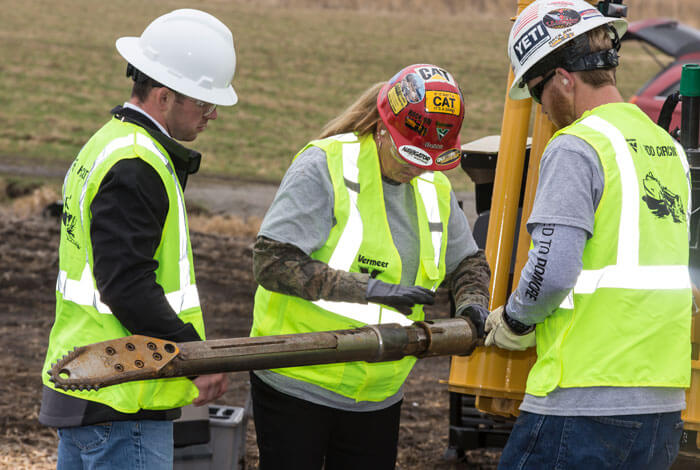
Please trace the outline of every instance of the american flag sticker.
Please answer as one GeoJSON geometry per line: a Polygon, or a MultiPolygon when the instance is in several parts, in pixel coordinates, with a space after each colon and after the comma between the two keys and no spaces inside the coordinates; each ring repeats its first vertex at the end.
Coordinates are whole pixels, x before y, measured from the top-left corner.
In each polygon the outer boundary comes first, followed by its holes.
{"type": "Polygon", "coordinates": [[[598,9],[594,8],[584,10],[580,12],[579,13],[584,20],[596,17],[600,17],[603,16],[598,9]]]}
{"type": "Polygon", "coordinates": [[[537,8],[532,8],[527,12],[523,12],[518,18],[514,26],[513,36],[517,36],[518,33],[533,20],[537,18],[537,8]]]}

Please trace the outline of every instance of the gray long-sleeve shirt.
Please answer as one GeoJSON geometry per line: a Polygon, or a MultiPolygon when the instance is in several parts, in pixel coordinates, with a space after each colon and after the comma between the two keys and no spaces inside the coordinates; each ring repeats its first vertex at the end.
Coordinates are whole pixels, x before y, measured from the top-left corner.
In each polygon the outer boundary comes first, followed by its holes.
{"type": "MultiPolygon", "coordinates": [[[[292,244],[308,255],[324,245],[335,222],[333,211],[334,203],[333,185],[329,174],[325,151],[317,147],[310,147],[295,159],[285,175],[260,228],[259,235],[280,242],[292,244]]],[[[416,274],[419,266],[418,247],[418,225],[413,188],[408,184],[393,184],[383,181],[383,191],[387,217],[393,241],[400,255],[402,268],[401,284],[410,285],[416,274]]],[[[254,371],[268,385],[289,395],[325,406],[351,411],[373,411],[386,408],[398,402],[404,396],[402,390],[380,402],[356,401],[312,384],[266,370],[254,371]]],[[[448,223],[448,235],[445,259],[447,275],[455,270],[462,260],[478,251],[466,218],[452,192],[451,197],[451,213],[448,223]]]]}
{"type": "MultiPolygon", "coordinates": [[[[594,215],[604,189],[604,173],[596,151],[583,140],[571,135],[560,135],[548,145],[542,158],[539,180],[534,205],[527,226],[533,241],[533,247],[530,251],[517,288],[509,298],[506,307],[509,316],[525,324],[540,323],[557,308],[573,287],[582,268],[582,255],[586,241],[593,233],[594,215]]],[[[525,411],[549,415],[574,416],[593,416],[639,414],[677,411],[685,408],[685,393],[683,389],[654,387],[583,387],[579,388],[557,388],[544,397],[526,395],[520,408],[525,411]]]]}

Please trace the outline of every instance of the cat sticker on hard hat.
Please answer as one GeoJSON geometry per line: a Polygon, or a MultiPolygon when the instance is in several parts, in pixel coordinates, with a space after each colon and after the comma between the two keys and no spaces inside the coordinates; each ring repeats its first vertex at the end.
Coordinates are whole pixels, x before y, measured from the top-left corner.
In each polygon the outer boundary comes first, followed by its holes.
{"type": "Polygon", "coordinates": [[[435,67],[420,67],[416,69],[416,70],[425,81],[441,81],[449,83],[456,86],[456,82],[452,77],[450,73],[443,69],[435,67]]]}
{"type": "Polygon", "coordinates": [[[426,112],[456,115],[460,115],[461,100],[459,94],[451,92],[436,90],[426,92],[426,112]]]}

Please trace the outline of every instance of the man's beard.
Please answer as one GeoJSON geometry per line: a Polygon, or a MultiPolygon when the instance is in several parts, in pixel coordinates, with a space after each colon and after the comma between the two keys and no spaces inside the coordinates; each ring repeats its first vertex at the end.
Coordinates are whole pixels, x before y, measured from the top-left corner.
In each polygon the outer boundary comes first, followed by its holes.
{"type": "Polygon", "coordinates": [[[576,119],[573,109],[573,103],[570,103],[562,91],[557,87],[553,87],[550,91],[552,96],[550,97],[551,109],[548,114],[549,118],[556,127],[560,129],[573,123],[576,119]]]}

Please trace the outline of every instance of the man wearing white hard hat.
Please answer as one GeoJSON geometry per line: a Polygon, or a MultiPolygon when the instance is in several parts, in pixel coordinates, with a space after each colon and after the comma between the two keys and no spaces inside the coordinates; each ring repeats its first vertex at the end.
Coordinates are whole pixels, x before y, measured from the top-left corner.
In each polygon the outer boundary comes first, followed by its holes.
{"type": "Polygon", "coordinates": [[[182,8],[155,19],[139,37],[123,37],[116,41],[117,50],[127,62],[127,74],[134,82],[130,100],[112,110],[112,118],[87,141],[66,175],[63,188],[63,210],[60,237],[56,317],[51,333],[43,373],[43,395],[39,421],[59,430],[58,469],[170,469],[173,464],[173,419],[180,417],[180,407],[192,403],[201,406],[221,396],[228,386],[224,373],[196,377],[132,382],[91,391],[63,390],[54,386],[46,373],[50,366],[74,347],[139,333],[176,342],[204,340],[205,335],[193,264],[183,192],[188,175],[198,170],[201,155],[176,141],[193,141],[218,115],[217,106],[232,106],[238,99],[231,85],[235,68],[235,54],[232,33],[221,21],[202,11],[182,8]]]}
{"type": "Polygon", "coordinates": [[[516,20],[509,36],[508,51],[515,78],[509,93],[512,99],[533,98],[558,129],[543,153],[535,202],[527,224],[533,244],[517,287],[505,305],[491,312],[486,323],[486,345],[519,351],[536,345],[537,359],[528,376],[524,401],[498,467],[505,469],[664,469],[670,467],[678,452],[682,430],[681,411],[685,406],[685,390],[690,384],[691,287],[688,270],[689,174],[683,148],[634,105],[625,102],[616,88],[615,69],[618,64],[619,37],[627,30],[625,20],[603,16],[597,8],[581,0],[539,0],[526,7],[516,20]]]}

